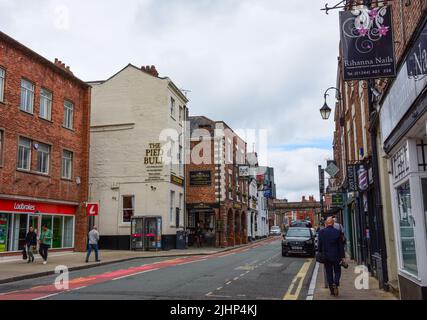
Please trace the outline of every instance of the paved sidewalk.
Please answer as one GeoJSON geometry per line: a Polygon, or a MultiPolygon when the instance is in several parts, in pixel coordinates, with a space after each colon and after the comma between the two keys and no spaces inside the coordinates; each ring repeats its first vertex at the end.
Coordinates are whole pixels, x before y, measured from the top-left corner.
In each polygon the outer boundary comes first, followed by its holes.
{"type": "Polygon", "coordinates": [[[347,269],[342,268],[341,286],[339,290],[339,297],[334,297],[330,295],[329,289],[325,288],[324,273],[324,269],[323,265],[319,265],[315,290],[314,291],[314,300],[397,300],[397,298],[391,293],[379,289],[378,281],[372,277],[369,278],[369,290],[357,290],[355,287],[355,278],[360,275],[355,273],[356,262],[352,261],[349,261],[349,268],[347,269]]]}
{"type": "Polygon", "coordinates": [[[272,240],[272,238],[267,238],[244,245],[226,248],[190,248],[186,250],[152,251],[148,252],[142,251],[124,251],[100,250],[99,255],[101,262],[99,263],[94,262],[95,258],[93,252],[89,263],[85,263],[86,252],[53,252],[49,253],[48,265],[43,265],[40,255],[35,255],[35,262],[28,264],[27,261],[22,260],[21,256],[3,257],[0,260],[0,284],[49,275],[54,273],[57,266],[62,265],[66,266],[70,271],[90,268],[103,265],[139,259],[152,258],[190,256],[211,255],[217,253],[233,250],[261,243],[265,241],[272,240]]]}

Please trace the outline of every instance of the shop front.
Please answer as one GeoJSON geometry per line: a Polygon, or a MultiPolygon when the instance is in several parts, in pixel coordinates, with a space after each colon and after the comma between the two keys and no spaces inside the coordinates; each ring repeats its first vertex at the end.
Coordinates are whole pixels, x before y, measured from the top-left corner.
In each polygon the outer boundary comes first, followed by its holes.
{"type": "Polygon", "coordinates": [[[398,273],[400,294],[402,299],[427,299],[427,137],[427,69],[423,68],[427,50],[427,23],[425,22],[420,30],[403,64],[400,69],[397,77],[384,100],[381,107],[381,123],[383,148],[389,163],[390,186],[395,238],[396,238],[396,251],[398,259],[398,273]]]}
{"type": "Polygon", "coordinates": [[[202,246],[215,247],[216,243],[216,233],[217,229],[216,226],[217,222],[216,217],[216,213],[215,208],[219,206],[215,204],[187,204],[188,214],[188,246],[197,246],[196,237],[198,232],[202,232],[202,246]]]}
{"type": "Polygon", "coordinates": [[[22,251],[25,245],[25,235],[32,226],[39,234],[43,225],[52,231],[52,236],[51,249],[70,249],[74,248],[75,220],[76,206],[59,204],[55,204],[13,200],[0,200],[0,255],[9,254],[22,251]]]}

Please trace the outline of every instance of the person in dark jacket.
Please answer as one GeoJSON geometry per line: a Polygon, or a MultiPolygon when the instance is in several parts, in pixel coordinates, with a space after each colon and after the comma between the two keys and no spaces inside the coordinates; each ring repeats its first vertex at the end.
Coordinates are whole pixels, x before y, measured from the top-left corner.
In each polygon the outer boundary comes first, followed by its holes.
{"type": "Polygon", "coordinates": [[[26,235],[25,240],[27,249],[28,263],[34,262],[34,256],[33,252],[36,250],[37,244],[37,235],[32,226],[29,229],[28,233],[26,235]]]}
{"type": "Polygon", "coordinates": [[[344,245],[341,236],[341,232],[334,228],[334,222],[333,217],[329,217],[326,222],[326,228],[322,229],[319,233],[319,242],[318,244],[320,253],[323,253],[325,260],[324,267],[326,272],[328,284],[330,289],[331,295],[338,296],[339,291],[338,290],[340,284],[341,272],[341,263],[345,264],[345,256],[344,245]]]}

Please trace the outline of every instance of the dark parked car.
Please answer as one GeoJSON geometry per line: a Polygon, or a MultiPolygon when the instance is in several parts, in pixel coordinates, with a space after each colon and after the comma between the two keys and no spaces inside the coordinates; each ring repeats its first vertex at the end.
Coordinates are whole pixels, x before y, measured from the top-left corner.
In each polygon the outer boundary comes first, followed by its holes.
{"type": "Polygon", "coordinates": [[[315,236],[310,228],[302,227],[290,227],[284,236],[284,238],[282,241],[282,256],[288,256],[292,254],[304,255],[308,255],[314,258],[315,254],[315,236]]]}
{"type": "Polygon", "coordinates": [[[312,225],[310,221],[294,221],[292,222],[290,227],[297,227],[304,228],[304,227],[308,228],[312,228],[312,225]]]}

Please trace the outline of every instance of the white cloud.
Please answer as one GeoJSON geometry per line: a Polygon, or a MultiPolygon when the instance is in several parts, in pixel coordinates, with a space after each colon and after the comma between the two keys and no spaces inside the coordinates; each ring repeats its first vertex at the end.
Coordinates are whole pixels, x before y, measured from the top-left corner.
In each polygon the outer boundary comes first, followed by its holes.
{"type": "Polygon", "coordinates": [[[332,152],[324,149],[314,148],[301,148],[287,151],[274,150],[270,150],[269,155],[269,165],[274,167],[275,173],[275,177],[281,177],[276,181],[277,195],[278,198],[285,198],[291,201],[300,201],[303,195],[308,196],[312,195],[319,200],[318,165],[324,166],[327,160],[331,158],[332,152]]]}

